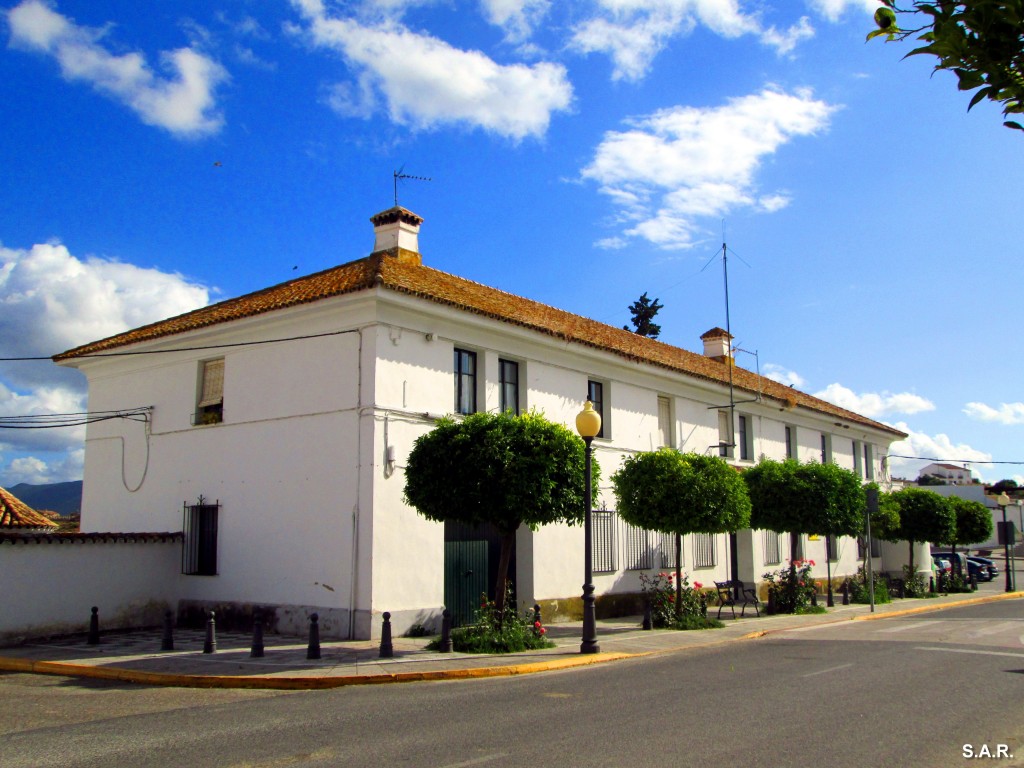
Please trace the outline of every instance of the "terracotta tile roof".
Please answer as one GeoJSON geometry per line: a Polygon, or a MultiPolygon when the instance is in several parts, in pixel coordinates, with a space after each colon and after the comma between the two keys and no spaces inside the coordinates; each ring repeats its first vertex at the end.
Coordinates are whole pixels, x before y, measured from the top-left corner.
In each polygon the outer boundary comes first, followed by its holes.
{"type": "MultiPolygon", "coordinates": [[[[55,355],[54,361],[64,361],[114,350],[131,344],[157,339],[348,293],[379,287],[528,328],[563,340],[610,352],[633,361],[649,364],[719,384],[729,384],[729,365],[705,356],[449,274],[380,251],[362,259],[104,339],[55,355]]],[[[805,408],[883,431],[898,438],[906,437],[905,433],[733,365],[733,385],[748,397],[754,393],[777,401],[781,409],[805,408]]]]}
{"type": "Polygon", "coordinates": [[[22,534],[4,533],[0,528],[0,545],[5,543],[14,545],[19,544],[26,545],[30,543],[41,544],[130,543],[160,543],[180,541],[184,535],[180,532],[139,532],[117,533],[100,532],[88,533],[72,532],[50,533],[26,533],[22,534]]]}
{"type": "Polygon", "coordinates": [[[47,517],[29,507],[4,488],[0,488],[0,531],[15,529],[22,530],[56,529],[58,525],[47,517]]]}

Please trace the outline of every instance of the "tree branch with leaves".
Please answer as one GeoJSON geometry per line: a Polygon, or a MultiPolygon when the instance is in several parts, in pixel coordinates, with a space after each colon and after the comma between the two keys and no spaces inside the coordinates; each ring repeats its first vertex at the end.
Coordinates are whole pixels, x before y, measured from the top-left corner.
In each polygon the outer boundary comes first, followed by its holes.
{"type": "MultiPolygon", "coordinates": [[[[877,28],[867,35],[868,40],[884,35],[887,41],[903,41],[912,37],[924,43],[906,55],[933,55],[939,60],[934,69],[951,71],[958,76],[958,86],[961,91],[975,91],[967,109],[986,99],[1002,105],[1004,118],[1024,112],[1024,0],[939,0],[932,2],[912,2],[909,8],[899,8],[895,0],[880,0],[882,6],[875,11],[874,18],[877,28]],[[901,16],[916,27],[902,28],[899,23],[901,16]]],[[[1007,119],[1003,124],[1009,128],[1024,130],[1018,121],[1007,119]]]]}

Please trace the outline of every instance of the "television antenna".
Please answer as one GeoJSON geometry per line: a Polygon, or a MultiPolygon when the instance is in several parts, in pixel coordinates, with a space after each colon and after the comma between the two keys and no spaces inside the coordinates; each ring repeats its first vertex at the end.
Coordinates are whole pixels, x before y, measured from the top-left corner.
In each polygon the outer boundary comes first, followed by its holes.
{"type": "Polygon", "coordinates": [[[398,191],[399,181],[402,180],[408,179],[431,182],[432,178],[413,175],[404,173],[404,166],[393,172],[394,194],[394,205],[398,208],[398,191]]]}

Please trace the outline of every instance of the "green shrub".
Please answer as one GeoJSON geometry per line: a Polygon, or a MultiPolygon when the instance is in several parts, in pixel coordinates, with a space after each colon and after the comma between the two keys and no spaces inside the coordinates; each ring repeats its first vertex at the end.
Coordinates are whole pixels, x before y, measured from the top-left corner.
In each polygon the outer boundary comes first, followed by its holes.
{"type": "Polygon", "coordinates": [[[651,607],[652,623],[655,628],[667,628],[684,629],[707,628],[707,626],[690,626],[700,624],[702,619],[706,619],[708,596],[700,582],[689,583],[688,576],[683,573],[678,589],[674,583],[675,574],[662,572],[652,576],[642,573],[640,575],[642,594],[651,607]],[[677,611],[677,598],[680,605],[677,611]]]}
{"type": "MultiPolygon", "coordinates": [[[[861,566],[854,577],[848,580],[850,603],[867,604],[871,602],[865,566],[861,566]]],[[[874,585],[874,603],[879,604],[892,602],[886,579],[876,572],[873,579],[874,585]]]]}
{"type": "Polygon", "coordinates": [[[792,560],[792,566],[777,571],[764,573],[763,577],[767,583],[768,592],[776,613],[809,613],[805,609],[810,607],[817,588],[811,573],[814,560],[792,560]]]}
{"type": "MultiPolygon", "coordinates": [[[[546,638],[547,629],[539,621],[534,619],[532,611],[518,615],[509,584],[506,590],[503,610],[499,612],[495,603],[482,594],[480,607],[476,612],[476,619],[474,624],[452,630],[451,635],[453,650],[465,653],[511,653],[529,650],[555,647],[554,643],[546,638]]],[[[440,637],[428,643],[427,649],[440,650],[440,637]]]]}

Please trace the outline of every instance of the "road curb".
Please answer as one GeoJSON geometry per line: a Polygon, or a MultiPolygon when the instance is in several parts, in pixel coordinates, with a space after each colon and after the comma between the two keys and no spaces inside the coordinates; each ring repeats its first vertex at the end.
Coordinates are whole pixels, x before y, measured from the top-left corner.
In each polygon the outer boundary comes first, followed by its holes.
{"type": "MultiPolygon", "coordinates": [[[[136,670],[113,666],[99,666],[6,657],[0,657],[0,672],[40,674],[126,682],[170,687],[285,690],[322,690],[348,686],[506,677],[560,670],[689,650],[701,649],[741,640],[752,640],[799,628],[789,626],[776,629],[755,630],[733,638],[711,639],[707,641],[636,653],[614,652],[558,658],[544,661],[461,669],[355,675],[284,676],[248,675],[240,676],[179,674],[136,670]]],[[[819,621],[807,626],[825,626],[850,621],[868,621],[923,613],[1024,597],[1024,592],[1013,592],[856,616],[833,618],[819,621]]]]}
{"type": "Polygon", "coordinates": [[[396,683],[472,679],[521,675],[579,667],[637,657],[645,654],[617,653],[601,653],[592,655],[546,661],[464,669],[340,676],[293,677],[200,675],[191,675],[143,671],[116,667],[102,667],[67,663],[0,657],[0,671],[63,676],[137,683],[172,687],[291,690],[316,690],[359,685],[375,685],[396,683]]]}

